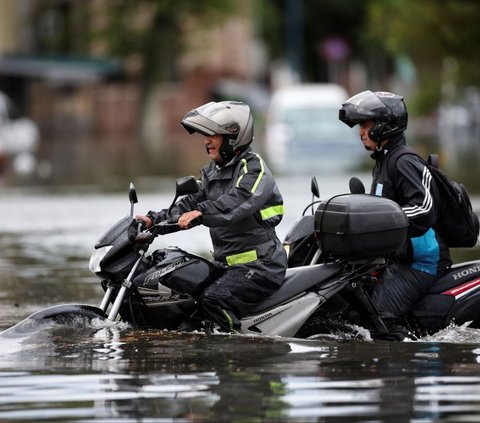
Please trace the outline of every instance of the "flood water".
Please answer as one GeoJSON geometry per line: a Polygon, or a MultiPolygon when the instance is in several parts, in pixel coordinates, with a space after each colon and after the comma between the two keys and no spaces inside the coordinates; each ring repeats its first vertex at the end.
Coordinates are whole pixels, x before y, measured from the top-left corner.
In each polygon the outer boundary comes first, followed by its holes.
{"type": "MultiPolygon", "coordinates": [[[[480,331],[466,327],[452,327],[421,341],[401,343],[345,340],[340,337],[321,340],[305,340],[237,335],[212,335],[136,330],[121,323],[84,325],[79,321],[69,326],[39,325],[13,337],[0,337],[0,421],[17,422],[39,421],[56,422],[352,422],[360,421],[421,422],[480,422],[480,331]]],[[[40,190],[3,190],[0,205],[0,285],[0,330],[7,329],[37,310],[61,303],[99,304],[102,294],[96,278],[88,269],[88,258],[97,239],[111,224],[130,212],[126,193],[102,194],[72,189],[62,193],[48,194],[40,190]]],[[[288,212],[277,233],[283,238],[310,198],[309,178],[279,179],[288,212]]],[[[210,244],[207,231],[202,227],[156,240],[154,246],[178,245],[198,254],[208,254],[210,244]]],[[[138,213],[168,206],[173,194],[173,181],[169,190],[163,182],[161,192],[143,192],[139,183],[138,213]]],[[[348,178],[324,177],[319,182],[322,197],[348,191],[348,178]]]]}

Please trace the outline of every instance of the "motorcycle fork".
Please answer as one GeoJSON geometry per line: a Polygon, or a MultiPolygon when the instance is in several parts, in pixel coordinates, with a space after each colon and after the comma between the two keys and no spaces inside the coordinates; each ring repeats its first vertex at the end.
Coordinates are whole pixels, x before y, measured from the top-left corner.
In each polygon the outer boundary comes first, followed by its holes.
{"type": "Polygon", "coordinates": [[[106,311],[110,303],[110,301],[113,291],[113,287],[109,285],[108,285],[103,297],[99,308],[104,312],[106,313],[106,311]]]}
{"type": "Polygon", "coordinates": [[[127,277],[123,282],[113,304],[107,319],[114,321],[117,316],[126,294],[132,285],[132,280],[135,273],[137,269],[145,254],[145,251],[139,250],[140,256],[135,263],[127,277]]]}

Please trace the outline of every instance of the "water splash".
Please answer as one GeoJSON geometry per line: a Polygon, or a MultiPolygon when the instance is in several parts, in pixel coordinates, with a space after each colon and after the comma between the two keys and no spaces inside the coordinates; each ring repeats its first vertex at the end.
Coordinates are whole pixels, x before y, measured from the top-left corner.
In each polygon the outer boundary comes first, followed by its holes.
{"type": "Polygon", "coordinates": [[[115,329],[120,331],[129,328],[128,324],[124,322],[113,322],[103,317],[95,307],[80,305],[61,305],[47,308],[34,313],[15,325],[0,333],[0,350],[3,357],[22,351],[34,350],[40,346],[50,343],[54,331],[59,328],[70,329],[76,333],[80,331],[88,333],[94,334],[105,329],[115,329]]]}
{"type": "Polygon", "coordinates": [[[418,341],[425,342],[437,342],[450,343],[463,344],[480,343],[480,329],[472,328],[468,327],[472,322],[467,322],[459,326],[452,323],[447,327],[432,335],[423,337],[418,341]]]}

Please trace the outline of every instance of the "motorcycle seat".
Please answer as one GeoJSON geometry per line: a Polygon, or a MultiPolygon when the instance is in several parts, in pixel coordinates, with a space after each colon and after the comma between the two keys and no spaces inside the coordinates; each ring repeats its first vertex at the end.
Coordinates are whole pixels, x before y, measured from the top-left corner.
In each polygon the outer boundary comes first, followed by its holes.
{"type": "Polygon", "coordinates": [[[251,314],[256,314],[280,304],[307,290],[316,284],[332,276],[342,270],[343,266],[337,263],[330,263],[327,265],[322,264],[302,266],[287,269],[284,281],[280,288],[262,302],[253,310],[251,314]]]}

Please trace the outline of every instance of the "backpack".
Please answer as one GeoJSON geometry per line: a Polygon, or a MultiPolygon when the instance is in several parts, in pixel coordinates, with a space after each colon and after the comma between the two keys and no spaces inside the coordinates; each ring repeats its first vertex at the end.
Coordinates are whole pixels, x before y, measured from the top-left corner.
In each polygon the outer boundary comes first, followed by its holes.
{"type": "Polygon", "coordinates": [[[434,154],[429,155],[427,163],[409,147],[396,149],[389,158],[387,165],[387,171],[390,178],[398,160],[402,155],[407,154],[414,155],[420,158],[425,164],[430,171],[438,191],[439,195],[439,205],[438,209],[439,213],[435,227],[450,248],[465,247],[474,247],[478,241],[479,227],[479,218],[472,209],[470,198],[468,193],[464,185],[455,181],[449,179],[438,167],[438,155],[434,154]]]}

